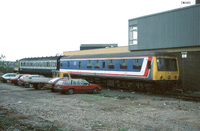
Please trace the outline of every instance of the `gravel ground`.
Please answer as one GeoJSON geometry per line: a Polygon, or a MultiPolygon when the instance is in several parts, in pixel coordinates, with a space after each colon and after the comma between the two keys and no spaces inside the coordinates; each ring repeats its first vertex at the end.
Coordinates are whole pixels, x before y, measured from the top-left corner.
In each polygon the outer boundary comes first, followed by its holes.
{"type": "MultiPolygon", "coordinates": [[[[101,94],[86,94],[62,95],[59,93],[53,93],[48,90],[37,90],[29,88],[25,88],[18,86],[14,86],[10,84],[6,84],[0,83],[0,107],[2,108],[1,113],[6,110],[8,115],[14,115],[19,118],[23,117],[25,119],[18,119],[24,125],[33,125],[46,124],[53,125],[56,129],[61,130],[109,130],[113,131],[120,130],[118,131],[135,130],[165,130],[163,131],[173,130],[186,131],[184,130],[196,131],[200,131],[200,103],[178,100],[176,99],[137,93],[133,92],[113,91],[105,89],[101,94]],[[16,112],[14,114],[10,111],[16,112]]],[[[4,130],[9,130],[9,128],[5,129],[0,126],[4,130]]],[[[32,126],[31,130],[34,130],[34,126],[32,126]]],[[[47,128],[50,129],[55,130],[55,128],[47,128]]]]}

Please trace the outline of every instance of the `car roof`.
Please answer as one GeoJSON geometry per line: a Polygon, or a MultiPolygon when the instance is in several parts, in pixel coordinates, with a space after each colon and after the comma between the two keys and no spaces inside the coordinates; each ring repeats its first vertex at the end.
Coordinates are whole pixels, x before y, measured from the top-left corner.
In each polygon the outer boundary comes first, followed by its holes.
{"type": "Polygon", "coordinates": [[[67,80],[85,80],[83,79],[78,79],[71,78],[67,79],[60,79],[64,81],[67,80]]]}
{"type": "Polygon", "coordinates": [[[16,73],[7,73],[3,75],[14,74],[18,74],[16,73]]]}

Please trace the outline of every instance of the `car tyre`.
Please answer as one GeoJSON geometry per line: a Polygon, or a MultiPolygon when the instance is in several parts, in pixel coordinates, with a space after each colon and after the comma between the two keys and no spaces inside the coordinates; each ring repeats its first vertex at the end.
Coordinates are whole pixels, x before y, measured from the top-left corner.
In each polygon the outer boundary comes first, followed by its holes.
{"type": "Polygon", "coordinates": [[[33,88],[33,84],[29,84],[28,88],[29,86],[29,88],[33,88]]]}
{"type": "Polygon", "coordinates": [[[68,94],[70,94],[70,95],[74,94],[74,88],[73,90],[72,88],[68,90],[68,94]]]}
{"type": "Polygon", "coordinates": [[[99,93],[99,89],[98,88],[94,88],[93,90],[93,94],[98,94],[99,93]]]}
{"type": "Polygon", "coordinates": [[[39,90],[44,90],[44,84],[38,84],[37,86],[39,90]]]}
{"type": "Polygon", "coordinates": [[[51,88],[51,92],[55,92],[57,91],[53,88],[51,88]]]}

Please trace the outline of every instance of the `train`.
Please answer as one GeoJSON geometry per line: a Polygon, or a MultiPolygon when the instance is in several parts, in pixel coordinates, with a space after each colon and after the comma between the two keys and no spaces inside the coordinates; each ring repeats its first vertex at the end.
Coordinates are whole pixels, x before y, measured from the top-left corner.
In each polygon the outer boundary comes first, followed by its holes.
{"type": "MultiPolygon", "coordinates": [[[[160,51],[141,51],[139,52],[116,53],[106,54],[82,55],[78,55],[55,57],[58,65],[53,69],[69,72],[72,77],[77,78],[83,78],[91,82],[95,83],[100,84],[105,87],[124,88],[132,90],[147,91],[171,91],[176,90],[179,79],[179,68],[178,61],[177,57],[168,52],[160,51]]],[[[37,71],[30,65],[38,65],[36,64],[29,64],[32,62],[33,63],[40,60],[38,59],[31,59],[28,61],[28,59],[21,59],[19,69],[21,71],[25,71],[24,67],[21,66],[23,62],[30,62],[26,68],[26,73],[30,73],[32,69],[32,71],[37,71]]],[[[46,66],[40,69],[41,73],[44,72],[46,66]]],[[[41,58],[40,61],[46,62],[41,58]]],[[[52,72],[50,68],[49,73],[52,72]]]]}
{"type": "Polygon", "coordinates": [[[46,76],[52,76],[52,72],[55,71],[59,70],[60,64],[60,60],[61,56],[50,56],[48,57],[40,57],[26,58],[20,59],[19,62],[18,69],[19,73],[28,74],[38,74],[46,76]]]}

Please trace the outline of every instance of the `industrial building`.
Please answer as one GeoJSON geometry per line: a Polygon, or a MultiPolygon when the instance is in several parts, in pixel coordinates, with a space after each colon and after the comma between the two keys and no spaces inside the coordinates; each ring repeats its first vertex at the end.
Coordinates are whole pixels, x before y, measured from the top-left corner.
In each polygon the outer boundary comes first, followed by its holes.
{"type": "Polygon", "coordinates": [[[200,88],[198,80],[200,80],[200,21],[200,5],[197,0],[197,4],[190,6],[159,13],[132,19],[129,20],[129,50],[134,52],[146,50],[164,50],[170,52],[178,57],[179,61],[180,71],[180,81],[181,87],[185,90],[189,89],[196,90],[200,90],[200,88]]]}

